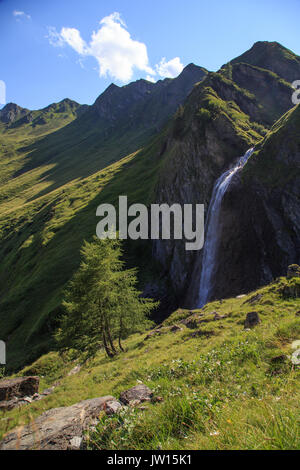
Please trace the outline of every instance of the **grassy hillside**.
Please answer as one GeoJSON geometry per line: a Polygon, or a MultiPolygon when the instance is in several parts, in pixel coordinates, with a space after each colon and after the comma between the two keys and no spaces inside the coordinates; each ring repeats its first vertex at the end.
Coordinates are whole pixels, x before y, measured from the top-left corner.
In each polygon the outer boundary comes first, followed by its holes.
{"type": "MultiPolygon", "coordinates": [[[[158,138],[145,150],[130,155],[87,178],[77,180],[33,201],[5,214],[0,216],[0,250],[2,261],[0,269],[0,279],[2,295],[0,303],[0,326],[2,337],[8,338],[8,363],[11,368],[15,368],[37,357],[49,349],[49,343],[55,323],[55,319],[60,310],[62,291],[74,271],[79,265],[80,247],[85,239],[90,239],[95,233],[97,221],[96,209],[102,202],[110,202],[117,206],[119,194],[127,194],[129,203],[136,201],[147,204],[151,199],[161,161],[159,157],[161,142],[158,138]],[[145,183],[140,185],[141,178],[145,183]]],[[[149,262],[151,247],[142,243],[135,248],[133,265],[138,264],[143,273],[143,267],[147,266],[144,275],[156,267],[149,262]]],[[[130,249],[127,261],[130,262],[130,249]]]]}
{"type": "MultiPolygon", "coordinates": [[[[250,145],[262,138],[265,129],[254,122],[233,103],[221,99],[211,87],[198,84],[189,99],[182,119],[176,115],[167,127],[143,149],[97,171],[97,167],[104,160],[95,158],[83,158],[82,149],[74,144],[75,149],[66,150],[70,156],[70,174],[64,166],[64,155],[59,153],[59,164],[35,162],[35,167],[8,181],[3,190],[12,192],[8,198],[3,197],[0,220],[0,253],[4,260],[0,268],[0,279],[2,295],[0,301],[0,325],[2,337],[8,340],[8,364],[11,369],[18,368],[45,353],[51,345],[51,335],[56,325],[56,318],[61,308],[62,291],[79,264],[79,250],[84,240],[89,239],[94,235],[97,222],[96,207],[105,201],[118,206],[118,195],[127,194],[129,204],[135,202],[150,204],[155,198],[156,184],[167,162],[177,150],[176,132],[186,132],[181,127],[188,128],[191,120],[198,111],[197,105],[206,107],[210,120],[226,118],[236,139],[250,145]],[[42,176],[49,165],[52,185],[42,176]],[[88,167],[94,174],[84,177],[88,167]],[[56,181],[52,180],[57,171],[60,176],[56,181]],[[68,178],[74,178],[66,184],[68,178]],[[88,161],[95,167],[88,166],[88,161]]],[[[139,266],[141,285],[149,279],[157,279],[161,276],[154,261],[149,263],[151,256],[151,244],[146,242],[135,243],[133,251],[127,246],[127,262],[139,266]]],[[[58,138],[60,133],[64,139],[70,127],[70,140],[73,135],[72,127],[78,126],[78,118],[65,127],[35,142],[37,159],[45,157],[53,148],[53,140],[58,138]]],[[[208,121],[199,116],[204,128],[208,121]]],[[[82,117],[86,120],[87,110],[82,117]]],[[[33,166],[34,159],[28,160],[33,166]]],[[[230,87],[236,86],[230,81],[230,87]]]]}
{"type": "Polygon", "coordinates": [[[109,359],[100,352],[95,359],[84,364],[78,374],[71,376],[66,375],[75,364],[70,357],[51,352],[23,370],[20,375],[41,375],[41,390],[59,381],[53,393],[39,402],[6,413],[0,421],[0,437],[15,426],[27,423],[47,409],[60,406],[68,406],[81,400],[109,394],[119,397],[119,393],[141,381],[150,387],[156,395],[163,398],[163,402],[146,405],[146,409],[130,409],[113,418],[102,417],[96,431],[91,437],[90,448],[105,449],[300,449],[299,420],[299,389],[300,369],[291,362],[292,342],[300,339],[300,278],[279,278],[270,285],[242,297],[209,303],[204,309],[195,311],[177,310],[163,324],[160,332],[145,340],[146,333],[133,335],[126,342],[126,352],[113,359],[109,359]],[[250,330],[244,330],[245,315],[251,311],[257,311],[262,322],[250,330]],[[170,326],[175,324],[181,327],[181,331],[170,331],[170,326]],[[185,326],[181,321],[190,318],[189,326],[185,326]]]}
{"type": "MultiPolygon", "coordinates": [[[[257,79],[271,76],[271,82],[278,85],[284,96],[289,96],[290,88],[279,76],[255,66],[252,92],[235,82],[229,69],[220,73],[211,73],[194,87],[184,104],[158,134],[159,127],[168,118],[167,114],[190,90],[197,79],[206,76],[206,70],[190,64],[177,79],[160,81],[156,86],[142,80],[121,88],[112,85],[91,107],[80,106],[68,99],[38,111],[16,110],[16,120],[0,123],[0,254],[2,261],[0,268],[0,337],[8,343],[8,364],[11,369],[18,369],[49,350],[52,335],[61,306],[62,291],[79,264],[79,251],[84,239],[88,240],[94,235],[97,222],[96,207],[103,202],[117,204],[119,195],[127,194],[130,203],[137,202],[148,204],[154,201],[157,193],[157,181],[165,189],[171,185],[171,195],[185,195],[184,188],[191,187],[191,177],[195,177],[197,201],[208,203],[215,179],[247,148],[260,142],[268,131],[261,116],[272,114],[273,102],[261,105],[253,89],[257,79]],[[183,173],[190,178],[182,189],[181,184],[183,173]],[[184,166],[188,166],[188,172],[181,172],[184,166]],[[195,171],[195,165],[201,174],[201,179],[195,171]],[[195,160],[189,163],[192,154],[195,160]]],[[[168,269],[159,269],[154,261],[149,262],[152,247],[149,242],[126,245],[126,262],[139,268],[141,288],[148,280],[161,281],[168,269]]],[[[191,264],[185,261],[185,268],[190,271],[191,264]]]]}
{"type": "Polygon", "coordinates": [[[300,114],[300,107],[298,104],[285,114],[275,123],[257,148],[245,167],[243,174],[245,180],[250,177],[256,177],[267,186],[281,188],[287,187],[292,181],[300,177],[299,158],[299,151],[300,141],[299,136],[300,114]]]}

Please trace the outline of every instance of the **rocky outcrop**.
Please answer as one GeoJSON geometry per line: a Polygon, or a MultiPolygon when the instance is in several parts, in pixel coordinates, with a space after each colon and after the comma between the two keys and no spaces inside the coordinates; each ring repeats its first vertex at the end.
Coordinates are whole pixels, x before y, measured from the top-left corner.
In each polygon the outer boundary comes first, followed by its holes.
{"type": "MultiPolygon", "coordinates": [[[[297,128],[299,121],[293,114],[299,114],[296,108],[295,113],[291,111],[276,123],[242,171],[238,171],[232,180],[222,202],[219,233],[220,242],[217,268],[215,273],[212,299],[242,294],[269,282],[277,276],[285,275],[288,264],[299,262],[300,248],[299,178],[300,154],[297,128]]],[[[236,63],[231,68],[231,79],[220,74],[211,74],[194,90],[186,104],[181,117],[177,119],[176,134],[168,140],[164,151],[168,156],[157,186],[156,202],[172,204],[203,203],[207,211],[215,181],[226,169],[230,168],[238,157],[250,146],[253,133],[261,129],[252,121],[270,122],[291,106],[291,87],[277,75],[252,65],[236,63]],[[240,119],[246,114],[250,117],[248,130],[239,128],[240,119]],[[242,114],[236,117],[230,113],[233,100],[242,114]],[[266,96],[269,85],[271,91],[270,97],[266,96]]],[[[170,277],[180,306],[195,308],[197,304],[202,264],[202,253],[186,251],[182,240],[159,240],[154,242],[154,254],[170,277]]]]}
{"type": "Polygon", "coordinates": [[[47,411],[37,418],[30,424],[18,429],[4,437],[0,444],[0,450],[31,450],[35,449],[42,450],[67,450],[78,449],[81,445],[84,432],[91,426],[97,423],[97,418],[107,402],[114,400],[113,396],[107,396],[83,401],[77,404],[67,407],[55,408],[47,411]]]}
{"type": "Polygon", "coordinates": [[[160,397],[155,397],[151,389],[142,383],[121,393],[119,402],[116,398],[109,396],[101,397],[83,401],[68,407],[55,408],[47,411],[27,425],[16,429],[6,435],[0,443],[0,450],[77,450],[83,448],[85,444],[85,432],[89,430],[93,430],[99,421],[99,415],[102,410],[106,415],[111,416],[120,412],[124,406],[136,407],[145,402],[160,402],[164,399],[160,397]]]}
{"type": "Polygon", "coordinates": [[[5,379],[0,382],[0,411],[8,411],[21,406],[30,404],[33,402],[38,401],[50,395],[59,384],[59,382],[54,383],[50,388],[44,389],[42,393],[39,393],[39,377],[35,376],[29,376],[27,377],[21,377],[13,379],[5,379]]]}
{"type": "Polygon", "coordinates": [[[9,103],[4,106],[2,110],[0,110],[0,121],[6,124],[11,124],[23,117],[30,112],[28,111],[30,110],[21,107],[14,103],[9,103]]]}
{"type": "Polygon", "coordinates": [[[122,409],[122,405],[119,401],[114,399],[115,400],[111,400],[105,403],[104,409],[107,415],[113,415],[117,413],[122,409]]]}
{"type": "MultiPolygon", "coordinates": [[[[206,215],[214,184],[217,178],[239,158],[251,146],[253,131],[249,124],[249,129],[241,133],[236,125],[236,121],[225,112],[220,111],[220,107],[226,106],[225,101],[220,98],[216,92],[207,86],[217,82],[223,97],[231,98],[231,93],[238,93],[233,84],[222,81],[222,79],[209,76],[199,85],[195,87],[189,98],[181,115],[175,117],[173,132],[166,141],[162,151],[162,159],[165,158],[165,163],[161,172],[156,191],[155,203],[171,205],[178,202],[183,208],[183,204],[204,204],[206,215]],[[206,110],[207,104],[211,101],[218,103],[206,110]]],[[[179,305],[195,308],[198,297],[198,289],[201,270],[202,252],[196,251],[186,251],[185,246],[186,240],[172,240],[153,240],[153,255],[162,265],[163,269],[169,276],[179,305]]],[[[251,100],[245,98],[250,105],[251,100]]]]}
{"type": "Polygon", "coordinates": [[[0,380],[0,401],[7,401],[15,397],[24,397],[33,395],[38,392],[39,386],[39,377],[33,376],[26,377],[20,377],[12,379],[8,379],[0,380]]]}
{"type": "Polygon", "coordinates": [[[267,284],[277,277],[286,275],[287,266],[300,262],[300,143],[298,129],[300,118],[300,110],[298,106],[276,124],[263,143],[250,159],[241,173],[236,176],[224,198],[221,217],[223,221],[220,234],[221,243],[219,249],[218,268],[215,274],[214,284],[214,298],[225,297],[252,290],[259,286],[267,284]]]}
{"type": "Polygon", "coordinates": [[[143,384],[140,384],[126,391],[122,392],[120,396],[120,400],[123,404],[127,405],[136,404],[144,402],[150,402],[153,397],[153,393],[150,388],[143,384]]]}

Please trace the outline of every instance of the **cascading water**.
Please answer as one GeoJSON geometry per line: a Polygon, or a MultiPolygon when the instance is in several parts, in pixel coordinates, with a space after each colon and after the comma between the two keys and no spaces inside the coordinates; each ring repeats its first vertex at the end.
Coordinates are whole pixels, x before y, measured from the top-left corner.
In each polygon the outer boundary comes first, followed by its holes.
{"type": "Polygon", "coordinates": [[[209,206],[205,234],[205,241],[203,251],[202,268],[200,281],[199,298],[198,307],[201,308],[209,301],[212,287],[213,276],[215,271],[216,261],[219,243],[220,221],[220,216],[222,201],[225,194],[228,188],[232,178],[237,171],[244,166],[255,149],[251,148],[239,159],[235,167],[224,172],[217,181],[214,187],[211,200],[209,206]]]}

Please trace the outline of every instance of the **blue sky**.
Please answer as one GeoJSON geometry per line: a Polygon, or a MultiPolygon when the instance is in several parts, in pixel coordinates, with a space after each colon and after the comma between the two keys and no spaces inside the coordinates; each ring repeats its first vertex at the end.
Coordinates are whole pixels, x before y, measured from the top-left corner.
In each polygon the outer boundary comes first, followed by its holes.
{"type": "Polygon", "coordinates": [[[225,1],[189,0],[24,0],[0,0],[0,79],[6,83],[6,102],[12,101],[27,108],[36,109],[68,97],[82,103],[92,104],[99,94],[112,82],[121,85],[140,78],[155,80],[168,76],[176,76],[185,65],[192,62],[214,71],[228,61],[251,47],[258,40],[278,41],[300,55],[299,15],[300,11],[300,0],[229,0],[225,1]]]}

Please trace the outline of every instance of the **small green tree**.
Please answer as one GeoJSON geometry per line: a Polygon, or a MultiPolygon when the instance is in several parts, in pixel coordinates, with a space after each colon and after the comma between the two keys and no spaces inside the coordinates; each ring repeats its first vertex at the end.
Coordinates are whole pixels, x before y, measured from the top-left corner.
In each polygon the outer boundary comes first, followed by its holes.
{"type": "Polygon", "coordinates": [[[100,240],[95,237],[92,243],[85,242],[81,251],[82,259],[79,270],[74,275],[65,294],[64,306],[65,312],[60,321],[60,326],[55,335],[57,342],[62,349],[73,349],[86,353],[89,357],[94,355],[102,346],[109,357],[113,357],[118,351],[114,341],[118,341],[119,349],[123,350],[121,341],[130,334],[140,330],[150,324],[149,313],[158,305],[153,300],[141,298],[137,287],[136,269],[124,269],[124,262],[121,258],[122,254],[121,243],[118,239],[110,239],[100,240]]]}

